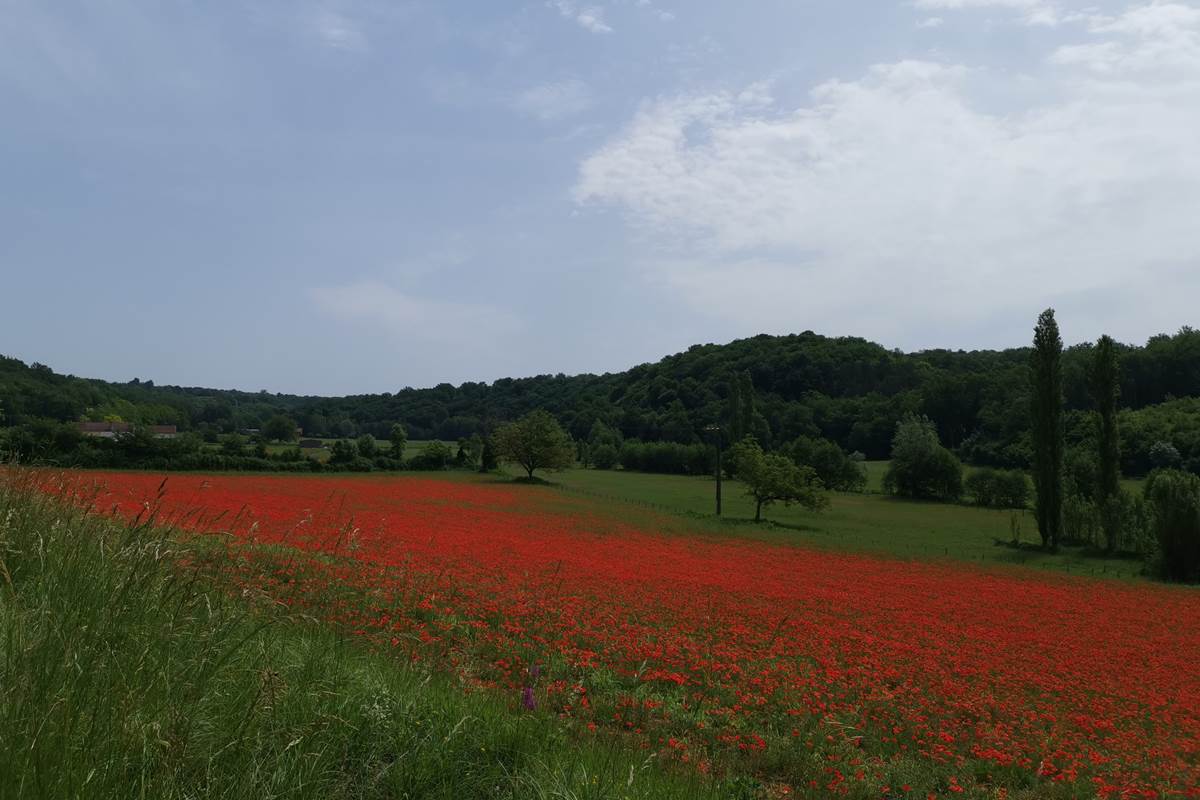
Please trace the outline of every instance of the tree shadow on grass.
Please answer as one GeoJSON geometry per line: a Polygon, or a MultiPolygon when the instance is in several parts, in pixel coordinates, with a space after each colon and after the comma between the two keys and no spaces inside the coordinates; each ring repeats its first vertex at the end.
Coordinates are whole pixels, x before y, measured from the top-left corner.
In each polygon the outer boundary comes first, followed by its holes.
{"type": "Polygon", "coordinates": [[[518,484],[542,486],[556,486],[559,485],[537,476],[521,476],[510,479],[502,482],[518,484]]]}
{"type": "Polygon", "coordinates": [[[825,530],[814,526],[798,523],[788,523],[767,519],[756,522],[753,518],[745,517],[716,516],[709,514],[704,514],[696,512],[687,512],[688,516],[713,522],[726,527],[751,527],[759,529],[777,529],[808,533],[814,533],[827,534],[825,530]]]}

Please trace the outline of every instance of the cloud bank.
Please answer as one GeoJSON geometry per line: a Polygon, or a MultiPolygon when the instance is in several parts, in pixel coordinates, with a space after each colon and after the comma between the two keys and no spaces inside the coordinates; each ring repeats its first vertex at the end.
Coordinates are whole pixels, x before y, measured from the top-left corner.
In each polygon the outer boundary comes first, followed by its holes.
{"type": "MultiPolygon", "coordinates": [[[[870,335],[905,346],[952,341],[962,331],[992,327],[1007,342],[1041,306],[1053,303],[1068,310],[1081,335],[1155,329],[1155,317],[1186,318],[1200,281],[1200,155],[1194,136],[1200,125],[1200,10],[1177,3],[1151,3],[1113,17],[1089,16],[1076,43],[1047,52],[1034,99],[995,111],[974,98],[1031,95],[1028,78],[919,59],[878,65],[856,80],[827,82],[812,90],[809,104],[783,109],[763,89],[668,98],[646,104],[618,135],[583,161],[574,193],[579,203],[619,209],[640,237],[645,268],[653,280],[704,312],[750,330],[819,328],[870,335]],[[1011,317],[1019,327],[1001,331],[1011,317]]],[[[961,0],[921,0],[919,6],[944,8],[979,4],[961,0]]],[[[1022,8],[1035,4],[1015,1],[1002,4],[1022,8]]]]}

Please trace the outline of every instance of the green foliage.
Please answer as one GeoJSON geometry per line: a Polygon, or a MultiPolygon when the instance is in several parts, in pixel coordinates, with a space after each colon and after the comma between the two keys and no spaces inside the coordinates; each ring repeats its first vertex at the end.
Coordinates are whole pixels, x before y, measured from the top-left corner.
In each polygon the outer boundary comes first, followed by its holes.
{"type": "Polygon", "coordinates": [[[1064,497],[1062,505],[1062,543],[1096,545],[1099,539],[1102,523],[1100,510],[1091,496],[1069,493],[1064,497]]]}
{"type": "Polygon", "coordinates": [[[575,458],[575,449],[570,437],[551,414],[542,410],[535,410],[516,421],[500,426],[494,434],[496,449],[500,458],[520,465],[531,479],[537,469],[557,470],[572,466],[575,458]]]}
{"type": "Polygon", "coordinates": [[[477,468],[481,459],[484,446],[483,438],[476,433],[469,437],[459,438],[458,447],[454,460],[456,467],[475,470],[477,468]]]}
{"type": "Polygon", "coordinates": [[[612,469],[619,463],[620,457],[620,451],[612,444],[605,443],[593,446],[590,452],[591,463],[596,469],[607,470],[612,469]]]}
{"type": "Polygon", "coordinates": [[[1182,457],[1178,449],[1170,441],[1158,441],[1151,448],[1149,452],[1149,459],[1154,469],[1173,469],[1179,467],[1182,461],[1182,457]]]}
{"type": "Polygon", "coordinates": [[[439,441],[434,441],[427,444],[420,454],[411,459],[408,463],[409,469],[424,471],[441,471],[447,469],[453,461],[454,454],[449,446],[439,441]]]}
{"type": "Polygon", "coordinates": [[[289,442],[296,439],[296,424],[294,420],[282,414],[275,414],[263,424],[261,432],[267,441],[274,441],[289,442]]]}
{"type": "Polygon", "coordinates": [[[798,464],[812,468],[816,473],[826,488],[837,491],[858,492],[865,490],[867,481],[866,471],[861,463],[861,459],[857,461],[843,451],[836,443],[829,440],[809,437],[799,437],[789,445],[783,448],[782,452],[798,464]]]}
{"type": "Polygon", "coordinates": [[[237,433],[232,433],[225,436],[221,439],[221,453],[228,456],[240,456],[244,454],[246,446],[246,438],[237,433]]]}
{"type": "Polygon", "coordinates": [[[828,507],[829,501],[819,478],[813,468],[798,465],[788,458],[779,454],[765,453],[753,436],[747,436],[730,449],[731,461],[737,464],[737,476],[745,484],[746,492],[755,502],[755,522],[761,521],[762,508],[778,502],[787,506],[795,503],[813,511],[828,507]]]}
{"type": "Polygon", "coordinates": [[[483,437],[483,446],[481,451],[480,464],[480,472],[490,472],[498,468],[499,463],[499,459],[497,454],[493,437],[490,434],[483,437]]]}
{"type": "Polygon", "coordinates": [[[397,422],[391,425],[389,431],[388,440],[390,444],[390,454],[392,458],[398,461],[402,461],[408,440],[407,432],[405,428],[402,424],[397,422]]]}
{"type": "Polygon", "coordinates": [[[1116,345],[1112,338],[1106,335],[1098,340],[1089,377],[1092,397],[1097,413],[1097,465],[1098,469],[1097,502],[1102,505],[1118,494],[1120,483],[1120,447],[1118,421],[1118,409],[1120,373],[1116,345]]]}
{"type": "Polygon", "coordinates": [[[1025,474],[1018,470],[998,470],[986,467],[977,469],[968,475],[964,483],[964,488],[977,505],[1001,509],[1025,509],[1028,503],[1030,492],[1029,481],[1025,474]]]}
{"type": "Polygon", "coordinates": [[[623,469],[642,472],[667,474],[704,475],[713,474],[715,453],[712,447],[700,444],[687,445],[671,442],[642,442],[638,440],[624,440],[619,453],[619,460],[623,469]]]}
{"type": "Polygon", "coordinates": [[[1062,341],[1052,308],[1040,314],[1035,330],[1034,345],[1030,365],[1032,438],[1033,448],[1033,468],[1038,526],[1043,544],[1053,550],[1058,547],[1062,532],[1064,427],[1063,414],[1062,341]]]}
{"type": "MultiPolygon", "coordinates": [[[[731,417],[763,444],[790,442],[801,436],[827,439],[876,460],[887,458],[896,422],[909,413],[924,413],[935,423],[942,441],[971,463],[1026,468],[1031,460],[1029,349],[969,352],[938,350],[904,354],[858,338],[829,338],[807,332],[790,337],[757,336],[723,345],[704,345],[619,373],[604,375],[548,375],[367,395],[326,398],[162,386],[140,381],[118,384],[58,375],[46,367],[0,357],[0,406],[4,411],[3,425],[19,427],[41,419],[62,423],[116,414],[138,424],[173,423],[214,440],[218,435],[264,426],[273,415],[288,415],[310,436],[353,439],[366,433],[389,442],[391,426],[402,419],[411,439],[457,441],[539,408],[550,412],[577,440],[589,442],[596,421],[625,438],[643,441],[707,442],[703,428],[714,421],[731,422],[731,417]],[[732,400],[733,392],[749,396],[752,413],[747,420],[746,405],[732,400]]],[[[1150,470],[1149,451],[1156,441],[1172,441],[1185,463],[1200,467],[1200,333],[1185,328],[1172,336],[1155,336],[1143,348],[1118,345],[1121,401],[1129,407],[1118,412],[1122,469],[1129,475],[1150,470]]],[[[1063,391],[1068,411],[1089,410],[1094,404],[1088,384],[1096,349],[1089,344],[1062,352],[1063,391]]],[[[70,464],[77,454],[54,450],[43,438],[33,446],[41,458],[70,464]]]]}
{"type": "Polygon", "coordinates": [[[375,458],[378,454],[378,447],[375,438],[370,434],[364,434],[356,439],[356,447],[358,454],[364,458],[369,459],[375,458]]]}
{"type": "Polygon", "coordinates": [[[940,444],[934,423],[925,416],[909,415],[897,423],[892,448],[892,459],[882,485],[886,492],[913,499],[956,500],[961,496],[963,488],[963,468],[957,458],[940,444]]]}
{"type": "Polygon", "coordinates": [[[331,448],[331,453],[329,463],[335,465],[346,465],[355,461],[359,455],[357,445],[353,442],[346,439],[341,439],[334,442],[331,448]]]}
{"type": "Polygon", "coordinates": [[[1200,477],[1176,470],[1161,470],[1151,475],[1144,488],[1145,499],[1152,510],[1154,530],[1158,546],[1158,569],[1161,576],[1170,580],[1192,582],[1200,581],[1200,477]]]}
{"type": "Polygon", "coordinates": [[[1096,407],[1096,455],[1097,477],[1095,497],[1107,552],[1114,553],[1122,537],[1120,527],[1124,517],[1120,485],[1120,440],[1118,420],[1118,409],[1120,373],[1116,345],[1112,338],[1106,335],[1098,341],[1089,376],[1092,397],[1096,407]]]}
{"type": "Polygon", "coordinates": [[[1158,405],[1137,409],[1124,409],[1118,414],[1121,439],[1121,466],[1125,474],[1145,474],[1156,467],[1155,460],[1169,462],[1173,459],[1170,451],[1162,448],[1152,456],[1152,451],[1159,442],[1169,443],[1179,454],[1181,462],[1191,471],[1200,474],[1200,397],[1188,397],[1168,401],[1158,405]]]}

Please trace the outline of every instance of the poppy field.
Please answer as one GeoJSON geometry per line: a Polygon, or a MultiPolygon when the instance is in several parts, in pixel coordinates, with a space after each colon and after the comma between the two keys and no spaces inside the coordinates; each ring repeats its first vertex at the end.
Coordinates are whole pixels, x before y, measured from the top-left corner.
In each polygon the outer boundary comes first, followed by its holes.
{"type": "Polygon", "coordinates": [[[753,776],[771,797],[1200,797],[1200,593],[1168,586],[816,550],[770,542],[699,534],[621,513],[610,503],[571,499],[537,487],[469,480],[88,473],[46,486],[102,513],[177,526],[229,545],[210,549],[232,591],[263,597],[319,619],[405,661],[434,665],[465,687],[510,697],[514,714],[552,715],[581,737],[614,737],[686,771],[753,776]]]}

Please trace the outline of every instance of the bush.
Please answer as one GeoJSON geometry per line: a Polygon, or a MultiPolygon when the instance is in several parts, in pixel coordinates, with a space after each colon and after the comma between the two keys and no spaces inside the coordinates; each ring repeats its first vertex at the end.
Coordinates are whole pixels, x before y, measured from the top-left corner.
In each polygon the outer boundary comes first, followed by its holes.
{"type": "Polygon", "coordinates": [[[619,463],[620,455],[616,447],[611,444],[606,443],[597,445],[591,449],[590,457],[593,465],[596,469],[607,470],[613,469],[619,463]]]}
{"type": "Polygon", "coordinates": [[[1200,581],[1200,477],[1176,470],[1160,470],[1151,475],[1144,488],[1144,495],[1153,515],[1153,527],[1158,547],[1158,573],[1169,580],[1192,582],[1200,581]]]}
{"type": "Polygon", "coordinates": [[[1003,509],[1007,508],[1018,509],[1027,507],[1030,491],[1029,481],[1026,475],[1018,470],[998,470],[986,467],[977,470],[967,477],[964,483],[964,488],[972,497],[977,505],[993,508],[1003,509]]]}
{"type": "Polygon", "coordinates": [[[909,414],[897,424],[892,451],[892,460],[882,483],[886,492],[916,499],[956,500],[961,496],[963,488],[962,465],[950,451],[940,445],[934,425],[927,417],[909,414]]]}
{"type": "Polygon", "coordinates": [[[826,488],[839,491],[860,492],[865,489],[867,480],[865,470],[861,464],[848,455],[835,443],[829,440],[807,437],[799,437],[782,451],[798,465],[812,468],[819,477],[826,488]]]}
{"type": "Polygon", "coordinates": [[[445,470],[454,458],[450,447],[439,441],[429,442],[420,454],[409,460],[408,465],[410,469],[422,471],[438,471],[445,470]]]}
{"type": "Polygon", "coordinates": [[[1096,504],[1091,499],[1072,492],[1063,499],[1063,530],[1066,541],[1081,544],[1098,545],[1101,528],[1101,516],[1096,504]]]}

